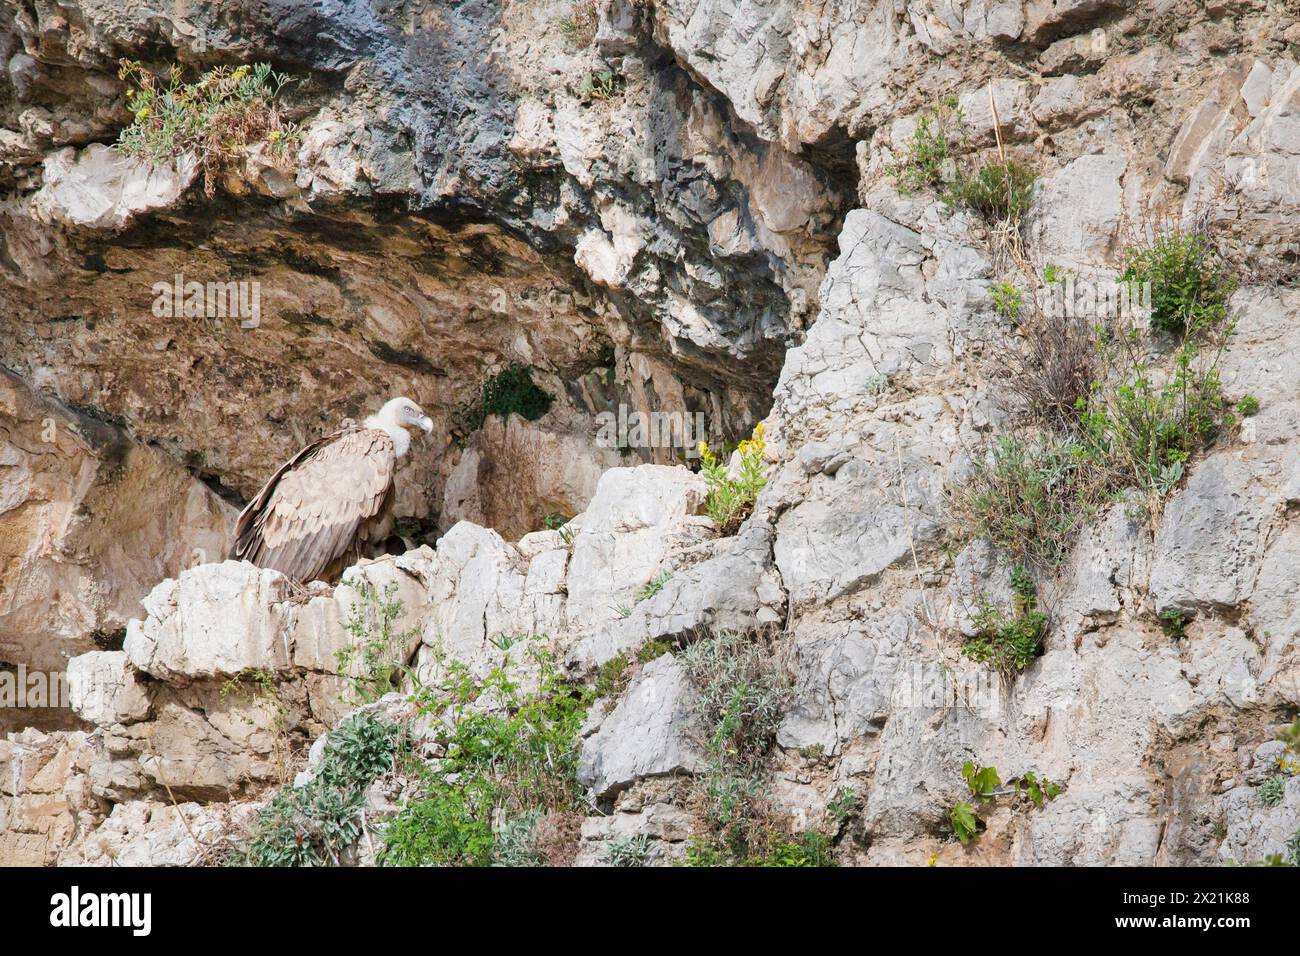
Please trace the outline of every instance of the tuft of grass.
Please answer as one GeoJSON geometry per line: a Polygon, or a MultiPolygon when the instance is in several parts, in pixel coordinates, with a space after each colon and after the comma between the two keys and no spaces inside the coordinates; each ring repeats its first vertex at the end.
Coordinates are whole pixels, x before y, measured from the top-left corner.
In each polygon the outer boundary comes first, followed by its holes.
{"type": "Polygon", "coordinates": [[[1236,404],[1236,411],[1243,417],[1251,417],[1259,413],[1260,407],[1260,402],[1255,396],[1248,394],[1240,399],[1236,404]]]}
{"type": "Polygon", "coordinates": [[[1107,487],[1083,446],[1048,435],[1031,444],[1009,433],[998,436],[988,460],[977,465],[974,477],[949,495],[955,520],[965,538],[983,537],[1018,560],[1044,571],[1059,567],[1078,531],[1091,519],[1098,505],[1106,499],[1107,487]]]}
{"type": "Polygon", "coordinates": [[[901,146],[897,160],[889,167],[889,174],[901,194],[907,195],[929,188],[939,188],[951,177],[955,168],[951,154],[950,143],[955,137],[952,129],[959,128],[963,117],[955,97],[947,97],[934,108],[922,114],[910,139],[901,146]]]}
{"type": "Polygon", "coordinates": [[[635,603],[639,603],[656,595],[661,591],[664,586],[673,576],[671,571],[664,571],[639,589],[635,595],[635,603]]]}
{"type": "Polygon", "coordinates": [[[1155,331],[1195,335],[1204,330],[1220,327],[1226,319],[1227,301],[1237,285],[1206,235],[1198,232],[1186,232],[1176,228],[1162,231],[1150,241],[1127,249],[1124,258],[1124,268],[1119,277],[1120,282],[1149,283],[1151,291],[1150,327],[1155,331]]]}
{"type": "Polygon", "coordinates": [[[944,201],[951,208],[962,204],[970,208],[990,224],[1007,223],[1017,228],[1024,214],[1030,207],[1033,197],[1033,188],[1037,175],[1030,167],[1013,160],[988,162],[981,166],[972,174],[960,174],[944,193],[944,201]]]}
{"type": "Polygon", "coordinates": [[[596,0],[577,0],[571,7],[570,13],[559,21],[559,30],[574,49],[583,49],[590,46],[594,39],[598,29],[598,16],[596,0]]]}
{"type": "Polygon", "coordinates": [[[183,67],[173,64],[164,76],[155,75],[138,61],[121,59],[118,77],[133,84],[126,91],[133,122],[120,133],[116,148],[123,154],[163,164],[185,153],[195,154],[203,171],[205,195],[212,198],[220,169],[238,158],[246,147],[266,141],[273,157],[286,160],[302,141],[299,127],[282,119],[275,101],[291,78],[273,71],[268,63],[215,68],[202,74],[196,82],[185,83],[183,67]]]}

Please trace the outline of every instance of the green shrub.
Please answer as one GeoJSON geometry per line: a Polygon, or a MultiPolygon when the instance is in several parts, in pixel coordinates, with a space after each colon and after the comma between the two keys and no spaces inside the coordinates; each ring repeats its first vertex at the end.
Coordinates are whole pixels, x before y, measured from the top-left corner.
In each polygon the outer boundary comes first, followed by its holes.
{"type": "Polygon", "coordinates": [[[949,824],[954,834],[963,845],[978,840],[978,831],[979,821],[974,807],[970,802],[962,801],[955,804],[949,811],[949,824]]]}
{"type": "Polygon", "coordinates": [[[1189,458],[1212,442],[1227,418],[1218,370],[1234,327],[1224,314],[1218,325],[1201,325],[1197,336],[1186,335],[1167,368],[1151,364],[1144,336],[1136,329],[1096,327],[1083,338],[1063,330],[1053,346],[1016,374],[1023,395],[1031,395],[1040,410],[1076,391],[1078,369],[1094,375],[1084,394],[1075,399],[1074,417],[1058,415],[1051,418],[1062,434],[1048,432],[1031,441],[1007,433],[997,436],[989,461],[978,465],[972,480],[950,494],[956,524],[967,539],[980,535],[1037,569],[1054,570],[1067,553],[1077,531],[1092,518],[1098,508],[1134,489],[1143,497],[1137,504],[1154,521],[1164,500],[1183,479],[1189,458]]]}
{"type": "Polygon", "coordinates": [[[988,664],[1001,673],[1011,675],[1028,667],[1039,654],[1047,619],[1045,614],[1036,608],[1036,593],[1032,581],[1021,567],[1011,572],[1015,604],[1014,613],[1008,617],[984,599],[973,619],[979,633],[963,642],[962,653],[973,660],[988,664]]]}
{"type": "Polygon", "coordinates": [[[442,787],[434,789],[431,795],[411,802],[387,824],[380,863],[391,866],[455,865],[466,866],[486,866],[492,861],[495,839],[492,828],[493,793],[484,780],[472,777],[461,787],[442,787]]]}
{"type": "Polygon", "coordinates": [[[359,580],[351,583],[360,599],[352,605],[344,628],[349,637],[349,643],[335,653],[339,672],[345,674],[357,702],[371,702],[398,688],[402,679],[408,672],[405,659],[406,648],[419,637],[417,629],[395,634],[395,624],[402,611],[402,602],[394,598],[397,588],[395,583],[388,584],[381,596],[369,581],[359,580]]]}
{"type": "Polygon", "coordinates": [[[989,288],[989,294],[997,314],[1010,321],[1015,322],[1018,318],[1023,307],[1023,293],[1015,284],[1004,280],[992,284],[989,288]]]}
{"type": "Polygon", "coordinates": [[[962,116],[954,98],[947,98],[935,109],[922,114],[911,137],[900,149],[898,159],[889,167],[889,173],[900,193],[906,195],[928,188],[939,188],[954,167],[950,152],[951,126],[960,124],[962,116]]]}
{"type": "Polygon", "coordinates": [[[719,867],[732,866],[755,867],[833,867],[837,865],[833,858],[834,842],[831,835],[817,830],[811,830],[797,836],[784,835],[770,828],[758,834],[762,839],[754,844],[745,856],[737,857],[716,841],[695,839],[687,845],[686,865],[692,867],[719,867]]]}
{"type": "Polygon", "coordinates": [[[832,859],[833,843],[831,838],[828,834],[811,829],[794,839],[778,839],[765,848],[763,855],[749,860],[748,865],[764,867],[832,867],[836,865],[832,859]]]}
{"type": "Polygon", "coordinates": [[[733,633],[721,633],[700,640],[686,648],[680,657],[696,690],[695,715],[699,727],[703,728],[706,768],[694,778],[695,795],[702,808],[710,834],[705,842],[731,861],[744,861],[771,839],[772,829],[761,801],[760,771],[774,740],[789,687],[784,674],[775,663],[765,641],[733,633]]]}
{"type": "Polygon", "coordinates": [[[116,148],[124,154],[162,164],[184,153],[195,154],[203,171],[205,195],[212,197],[220,168],[239,156],[245,147],[264,141],[269,144],[272,157],[287,158],[300,142],[302,133],[296,125],[282,121],[274,101],[290,78],[262,63],[231,68],[223,66],[207,71],[195,83],[183,83],[183,68],[174,64],[164,78],[156,76],[137,61],[120,60],[119,78],[136,84],[126,90],[133,121],[120,133],[116,148]]]}
{"type": "Polygon", "coordinates": [[[536,421],[548,412],[553,402],[553,397],[541,389],[533,382],[530,370],[523,365],[512,365],[490,378],[483,384],[478,399],[458,412],[458,430],[467,433],[475,431],[482,427],[489,416],[495,415],[506,421],[514,413],[530,421],[536,421]]]}
{"type": "Polygon", "coordinates": [[[1266,806],[1275,806],[1281,803],[1285,795],[1286,779],[1281,774],[1270,778],[1259,787],[1258,793],[1261,800],[1266,806]]]}
{"type": "Polygon", "coordinates": [[[1107,372],[1094,386],[1089,397],[1080,403],[1080,439],[1091,459],[1105,469],[1107,483],[1112,487],[1137,487],[1154,502],[1167,496],[1184,476],[1187,460],[1215,437],[1224,420],[1225,404],[1220,387],[1219,364],[1226,347],[1226,336],[1207,357],[1199,344],[1188,340],[1175,352],[1173,375],[1160,375],[1138,356],[1134,335],[1102,336],[1099,345],[1107,372]]]}
{"type": "Polygon", "coordinates": [[[1120,282],[1150,283],[1152,308],[1149,325],[1157,331],[1196,334],[1205,329],[1220,326],[1226,318],[1227,301],[1235,288],[1235,281],[1224,267],[1208,238],[1200,233],[1173,229],[1161,233],[1149,243],[1126,249],[1120,282]]]}
{"type": "Polygon", "coordinates": [[[1236,404],[1236,411],[1243,417],[1251,417],[1259,413],[1260,407],[1259,400],[1254,396],[1249,394],[1242,397],[1236,404]]]}
{"type": "Polygon", "coordinates": [[[352,716],[329,733],[320,764],[310,782],[300,787],[282,787],[266,808],[260,811],[252,835],[245,848],[236,854],[232,862],[255,866],[301,866],[338,865],[340,854],[361,835],[361,818],[365,791],[376,778],[393,769],[396,758],[407,747],[403,728],[366,713],[352,716]]]}
{"type": "Polygon", "coordinates": [[[1043,268],[1043,282],[1050,285],[1065,281],[1069,276],[1073,275],[1073,270],[1068,269],[1049,262],[1043,268]]]}
{"type": "Polygon", "coordinates": [[[949,207],[965,205],[980,215],[990,224],[1007,223],[1017,227],[1031,205],[1036,174],[1032,169],[1014,160],[988,162],[970,175],[959,175],[945,192],[944,199],[949,207]]]}
{"type": "Polygon", "coordinates": [[[524,830],[533,830],[544,811],[567,812],[582,808],[582,790],[575,779],[579,749],[577,734],[586,714],[591,695],[565,681],[547,653],[533,651],[540,673],[538,690],[527,695],[499,668],[480,681],[460,661],[439,660],[444,672],[415,695],[422,713],[440,718],[434,741],[445,755],[433,767],[421,764],[414,769],[421,775],[419,795],[407,803],[385,830],[381,862],[394,865],[484,865],[540,854],[524,830]],[[493,834],[493,812],[517,822],[493,834]],[[479,700],[492,700],[493,710],[469,706],[479,700]]]}
{"type": "Polygon", "coordinates": [[[1178,608],[1167,608],[1158,615],[1163,630],[1171,639],[1180,640],[1184,637],[1187,620],[1186,614],[1178,608]]]}
{"type": "Polygon", "coordinates": [[[954,834],[963,845],[978,841],[981,822],[976,808],[990,803],[999,798],[1011,797],[1018,801],[1025,799],[1034,807],[1041,809],[1045,801],[1053,799],[1063,791],[1059,785],[1031,770],[1009,780],[1004,786],[995,767],[979,767],[967,760],[962,769],[962,776],[974,801],[960,801],[950,808],[948,815],[949,824],[954,834]]]}

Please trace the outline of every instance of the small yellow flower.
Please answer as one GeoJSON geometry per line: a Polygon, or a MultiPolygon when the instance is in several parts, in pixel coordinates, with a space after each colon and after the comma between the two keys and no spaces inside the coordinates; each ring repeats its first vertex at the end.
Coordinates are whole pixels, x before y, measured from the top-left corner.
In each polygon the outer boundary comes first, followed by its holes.
{"type": "Polygon", "coordinates": [[[931,854],[927,862],[927,866],[932,867],[936,866],[937,860],[937,854],[931,854]]]}
{"type": "Polygon", "coordinates": [[[150,109],[147,107],[142,107],[134,113],[138,122],[148,118],[151,113],[150,109]]]}
{"type": "Polygon", "coordinates": [[[135,94],[135,89],[128,88],[126,91],[126,95],[128,99],[133,98],[135,94]]]}
{"type": "Polygon", "coordinates": [[[698,449],[701,454],[704,454],[708,452],[708,446],[706,441],[701,440],[698,444],[698,449]]]}

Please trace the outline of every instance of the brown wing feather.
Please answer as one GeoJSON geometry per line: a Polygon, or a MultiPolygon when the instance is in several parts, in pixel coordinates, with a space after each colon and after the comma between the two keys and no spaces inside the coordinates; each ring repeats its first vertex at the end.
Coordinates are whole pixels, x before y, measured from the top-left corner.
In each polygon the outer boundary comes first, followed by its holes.
{"type": "Polygon", "coordinates": [[[369,527],[390,501],[397,456],[391,437],[378,429],[347,429],[310,443],[276,472],[240,515],[230,557],[281,571],[290,578],[303,582],[319,579],[328,569],[343,569],[339,559],[360,557],[369,527]]]}

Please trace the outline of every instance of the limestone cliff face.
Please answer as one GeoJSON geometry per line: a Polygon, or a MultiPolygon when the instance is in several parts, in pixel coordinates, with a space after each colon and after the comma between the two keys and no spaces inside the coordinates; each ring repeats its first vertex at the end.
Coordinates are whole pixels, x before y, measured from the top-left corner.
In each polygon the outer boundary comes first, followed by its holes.
{"type": "Polygon", "coordinates": [[[611,661],[647,657],[589,713],[577,774],[599,811],[582,825],[578,862],[604,862],[609,842],[645,836],[657,862],[680,858],[699,821],[672,786],[704,769],[682,662],[657,650],[717,631],[771,632],[791,689],[763,774],[771,812],[817,829],[846,789],[860,805],[834,842],[841,863],[1209,863],[1275,854],[1300,825],[1300,784],[1291,776],[1277,802],[1258,793],[1277,765],[1276,730],[1300,709],[1299,371],[1295,365],[1300,198],[1300,25],[1287,2],[856,2],[813,7],[788,1],[295,2],[159,4],[0,1],[0,308],[0,662],[69,673],[71,732],[20,720],[0,746],[0,859],[31,862],[201,862],[204,842],[243,826],[302,744],[336,724],[345,711],[347,620],[368,586],[400,591],[404,660],[426,677],[450,654],[478,673],[529,666],[506,637],[541,634],[573,679],[592,684],[611,661]],[[1039,591],[1051,617],[1041,658],[979,702],[926,694],[930,682],[987,688],[987,671],[959,653],[980,595],[1004,596],[1009,560],[984,542],[955,540],[949,499],[1017,411],[995,356],[1005,346],[988,288],[1007,273],[1006,247],[980,218],[923,189],[903,194],[892,175],[921,119],[942,102],[960,112],[959,161],[1011,154],[1039,174],[1016,254],[1087,280],[1113,278],[1134,232],[1154,219],[1207,229],[1242,280],[1229,305],[1238,327],[1220,372],[1225,399],[1260,402],[1189,464],[1155,523],[1103,508],[1039,591]],[[299,593],[276,575],[219,562],[236,506],[300,445],[400,392],[420,402],[437,423],[397,478],[410,551],[360,565],[340,587],[299,593]],[[109,148],[131,119],[119,58],[193,68],[264,60],[296,77],[284,100],[303,137],[287,164],[248,148],[207,197],[190,157],[154,166],[109,148]],[[706,488],[674,449],[617,449],[597,440],[601,415],[619,411],[703,414],[711,440],[735,440],[766,421],[768,484],[736,535],[700,514],[706,488]],[[991,810],[978,846],[956,844],[945,825],[966,761],[1059,780],[1065,791],[1034,813],[991,810]],[[157,283],[258,283],[257,319],[158,316],[157,283]],[[553,400],[548,412],[465,428],[463,411],[493,374],[521,365],[553,400]],[[222,692],[248,671],[272,675],[272,696],[222,692]],[[1173,610],[1189,621],[1177,638],[1159,624],[1173,610]]]}

